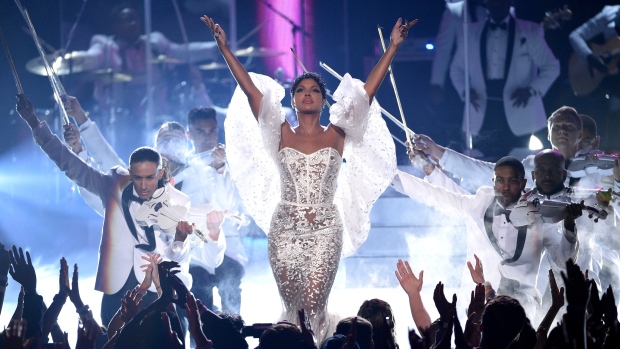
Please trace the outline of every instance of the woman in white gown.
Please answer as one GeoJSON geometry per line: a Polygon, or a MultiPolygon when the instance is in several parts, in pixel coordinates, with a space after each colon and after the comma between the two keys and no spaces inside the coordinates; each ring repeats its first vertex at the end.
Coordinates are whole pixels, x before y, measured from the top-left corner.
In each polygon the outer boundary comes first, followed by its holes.
{"type": "Polygon", "coordinates": [[[293,127],[285,120],[281,102],[284,95],[284,88],[268,77],[247,72],[228,47],[225,32],[209,17],[203,15],[202,20],[208,25],[238,85],[231,101],[225,124],[227,144],[227,154],[231,175],[236,184],[246,209],[269,235],[268,256],[284,307],[283,319],[296,322],[298,309],[305,309],[319,342],[332,334],[337,323],[327,315],[327,302],[341,256],[351,255],[365,240],[370,228],[369,212],[373,204],[395,176],[396,166],[394,145],[374,97],[400,44],[405,40],[409,29],[415,22],[402,24],[399,18],[391,33],[389,47],[369,76],[365,84],[346,75],[334,95],[335,104],[330,108],[330,125],[322,126],[319,121],[326,95],[325,86],[318,74],[308,73],[297,78],[291,90],[293,108],[296,112],[299,126],[293,127]]]}

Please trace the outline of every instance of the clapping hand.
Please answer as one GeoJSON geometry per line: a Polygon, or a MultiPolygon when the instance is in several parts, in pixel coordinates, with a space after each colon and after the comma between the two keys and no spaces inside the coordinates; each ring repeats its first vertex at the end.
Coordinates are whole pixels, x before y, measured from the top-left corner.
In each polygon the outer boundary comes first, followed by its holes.
{"type": "Polygon", "coordinates": [[[558,288],[554,273],[551,268],[549,271],[549,276],[550,287],[552,299],[552,307],[558,310],[562,308],[565,302],[564,295],[564,287],[558,288]]]}
{"type": "Polygon", "coordinates": [[[421,291],[423,284],[423,280],[424,270],[420,271],[419,275],[416,279],[416,277],[407,261],[403,262],[403,261],[399,259],[397,266],[396,276],[400,284],[403,289],[408,295],[415,292],[419,293],[421,291]]]}
{"type": "Polygon", "coordinates": [[[181,266],[178,263],[173,261],[165,261],[158,264],[160,281],[162,292],[160,298],[168,302],[173,302],[179,306],[185,308],[186,296],[189,291],[183,283],[175,274],[181,271],[177,270],[170,270],[181,266]],[[173,291],[176,291],[177,296],[175,299],[173,291]]]}
{"type": "Polygon", "coordinates": [[[17,246],[13,246],[12,251],[9,251],[9,254],[11,265],[9,272],[14,280],[19,283],[24,287],[25,293],[36,293],[37,279],[35,270],[33,266],[29,252],[26,252],[26,258],[24,258],[24,254],[21,246],[18,251],[17,246]]]}
{"type": "Polygon", "coordinates": [[[448,302],[444,294],[444,284],[441,282],[439,282],[436,287],[434,291],[433,299],[437,309],[440,315],[440,320],[445,324],[451,319],[451,315],[452,311],[456,309],[456,303],[457,299],[456,294],[453,295],[453,299],[452,303],[448,302]]]}
{"type": "Polygon", "coordinates": [[[394,26],[390,35],[390,45],[397,47],[407,38],[409,29],[419,21],[416,19],[410,22],[406,20],[404,24],[402,24],[402,18],[399,18],[394,26]]]}
{"type": "Polygon", "coordinates": [[[226,47],[227,45],[227,39],[226,35],[224,31],[220,26],[220,25],[215,23],[212,18],[209,17],[205,15],[200,18],[211,30],[211,32],[215,40],[220,48],[222,47],[226,47]]]}
{"type": "Polygon", "coordinates": [[[142,259],[149,262],[140,266],[145,273],[145,277],[140,287],[146,292],[153,282],[158,289],[160,287],[160,283],[158,269],[158,264],[163,261],[160,254],[156,254],[148,252],[146,256],[141,256],[142,259]]]}
{"type": "Polygon", "coordinates": [[[68,266],[66,261],[63,257],[61,260],[61,270],[66,270],[67,277],[62,286],[61,286],[69,297],[69,298],[76,308],[77,309],[82,308],[84,305],[80,295],[79,288],[78,276],[79,276],[78,272],[78,268],[77,264],[74,264],[73,276],[72,277],[71,287],[69,286],[68,275],[68,266]]]}

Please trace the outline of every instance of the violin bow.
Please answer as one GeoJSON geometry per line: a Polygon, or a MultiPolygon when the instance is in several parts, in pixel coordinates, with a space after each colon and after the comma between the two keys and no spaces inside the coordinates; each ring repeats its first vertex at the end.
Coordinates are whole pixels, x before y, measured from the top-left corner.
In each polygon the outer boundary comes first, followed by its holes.
{"type": "Polygon", "coordinates": [[[69,118],[63,103],[61,96],[66,95],[66,92],[56,73],[50,64],[45,53],[42,48],[35,30],[27,10],[21,4],[20,0],[14,0],[28,25],[30,31],[47,73],[53,91],[54,97],[59,107],[61,120],[63,125],[69,125],[70,123],[69,118]]]}
{"type": "MultiPolygon", "coordinates": [[[[388,71],[390,74],[390,79],[395,95],[402,122],[404,129],[408,129],[406,121],[399,96],[395,80],[393,71],[390,63],[388,67],[388,71]]],[[[385,42],[383,36],[382,29],[378,24],[377,27],[384,54],[386,51],[386,47],[385,42]]],[[[410,138],[410,133],[406,131],[406,140],[410,146],[414,146],[410,138]]],[[[415,19],[414,22],[418,22],[415,19]]]]}
{"type": "Polygon", "coordinates": [[[11,69],[15,82],[18,93],[19,94],[23,95],[24,93],[23,89],[16,70],[10,51],[2,30],[0,26],[0,36],[3,43],[8,61],[10,65],[11,69]]]}

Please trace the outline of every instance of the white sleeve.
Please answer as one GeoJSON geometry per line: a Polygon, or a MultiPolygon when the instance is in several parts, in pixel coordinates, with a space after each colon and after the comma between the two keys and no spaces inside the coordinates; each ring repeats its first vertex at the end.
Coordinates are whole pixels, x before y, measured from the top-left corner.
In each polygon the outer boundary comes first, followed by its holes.
{"type": "Polygon", "coordinates": [[[492,184],[491,180],[494,175],[494,170],[495,164],[475,159],[460,153],[454,151],[450,149],[446,149],[443,156],[440,159],[439,163],[445,171],[449,172],[460,178],[472,184],[477,187],[485,186],[489,186],[492,184]]]}
{"type": "Polygon", "coordinates": [[[564,222],[561,221],[557,223],[547,223],[543,224],[544,234],[544,245],[547,252],[555,263],[559,266],[564,266],[567,260],[570,259],[576,260],[579,245],[579,241],[577,237],[577,232],[569,231],[564,228],[564,222]]]}
{"type": "Polygon", "coordinates": [[[102,169],[107,170],[115,166],[120,166],[127,167],[121,158],[120,158],[112,147],[103,136],[95,122],[89,119],[79,126],[81,137],[88,151],[92,157],[99,165],[102,169]]]}
{"type": "Polygon", "coordinates": [[[592,18],[576,29],[569,35],[569,39],[575,53],[581,58],[585,60],[588,55],[592,54],[592,50],[588,46],[587,42],[599,34],[604,32],[607,26],[607,17],[603,11],[592,18]]]}
{"type": "Polygon", "coordinates": [[[455,193],[464,194],[470,194],[466,190],[461,187],[444,173],[444,172],[437,168],[435,168],[431,174],[425,177],[425,181],[442,188],[451,191],[455,193]]]}

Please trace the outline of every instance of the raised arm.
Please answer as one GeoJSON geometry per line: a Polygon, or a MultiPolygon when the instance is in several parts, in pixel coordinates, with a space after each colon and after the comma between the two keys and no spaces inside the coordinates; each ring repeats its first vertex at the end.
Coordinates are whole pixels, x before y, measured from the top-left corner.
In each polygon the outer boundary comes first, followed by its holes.
{"type": "Polygon", "coordinates": [[[409,30],[418,20],[414,20],[411,22],[405,21],[405,25],[402,25],[402,18],[399,18],[392,30],[390,37],[390,43],[385,52],[377,64],[373,69],[367,79],[364,87],[369,97],[369,102],[372,103],[373,98],[382,82],[394,56],[400,45],[406,38],[409,30]]]}
{"type": "Polygon", "coordinates": [[[263,95],[259,89],[254,84],[250,76],[245,68],[238,60],[228,46],[226,34],[223,29],[210,18],[207,16],[202,16],[201,19],[210,29],[218,45],[218,47],[228,66],[233,76],[242,90],[246,95],[254,116],[258,119],[258,115],[263,95]]]}

